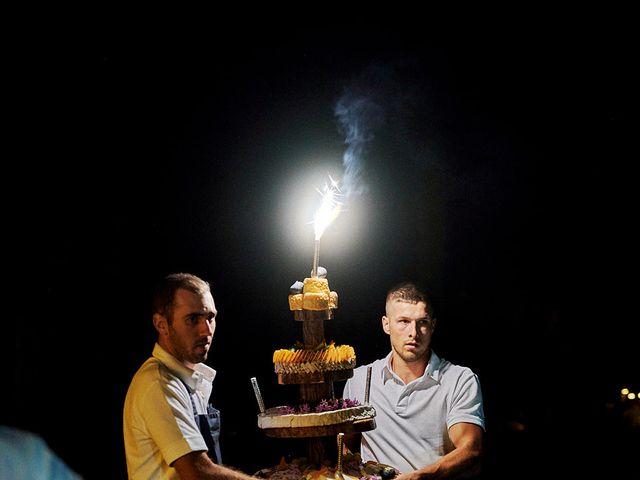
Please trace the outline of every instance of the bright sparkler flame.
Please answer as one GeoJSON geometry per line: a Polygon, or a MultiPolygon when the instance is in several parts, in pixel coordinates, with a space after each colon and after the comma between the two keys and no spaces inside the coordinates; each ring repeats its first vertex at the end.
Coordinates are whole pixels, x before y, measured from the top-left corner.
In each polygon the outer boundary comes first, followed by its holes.
{"type": "Polygon", "coordinates": [[[335,220],[342,210],[343,203],[338,200],[341,194],[338,182],[329,175],[330,182],[325,185],[322,191],[318,189],[318,192],[321,196],[322,200],[319,208],[315,213],[313,222],[314,228],[315,240],[319,241],[327,227],[335,220]]]}

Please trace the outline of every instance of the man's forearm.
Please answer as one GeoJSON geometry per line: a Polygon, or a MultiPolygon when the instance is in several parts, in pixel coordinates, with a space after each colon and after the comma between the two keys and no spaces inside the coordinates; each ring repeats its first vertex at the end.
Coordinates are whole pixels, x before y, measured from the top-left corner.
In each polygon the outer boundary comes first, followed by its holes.
{"type": "Polygon", "coordinates": [[[479,450],[468,448],[458,448],[449,453],[434,463],[414,471],[399,475],[395,480],[424,480],[431,479],[435,480],[450,479],[463,479],[472,477],[478,475],[481,469],[482,456],[479,450]]]}
{"type": "Polygon", "coordinates": [[[235,469],[221,465],[216,464],[210,460],[204,452],[193,452],[177,459],[173,464],[180,477],[183,480],[255,480],[255,478],[235,469]]]}

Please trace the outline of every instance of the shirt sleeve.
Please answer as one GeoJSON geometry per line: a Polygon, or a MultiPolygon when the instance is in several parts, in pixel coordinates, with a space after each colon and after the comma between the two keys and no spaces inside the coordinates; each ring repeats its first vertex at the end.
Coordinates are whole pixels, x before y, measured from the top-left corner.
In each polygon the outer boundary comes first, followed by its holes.
{"type": "Polygon", "coordinates": [[[465,369],[458,382],[454,390],[452,402],[447,419],[447,427],[451,428],[454,424],[464,422],[475,424],[485,429],[485,419],[484,415],[482,394],[479,379],[470,369],[465,369]]]}
{"type": "Polygon", "coordinates": [[[145,394],[141,411],[143,417],[151,436],[158,447],[166,463],[170,465],[177,459],[193,451],[206,451],[207,447],[195,422],[192,406],[187,392],[182,390],[175,380],[162,385],[160,382],[152,384],[145,394]]]}

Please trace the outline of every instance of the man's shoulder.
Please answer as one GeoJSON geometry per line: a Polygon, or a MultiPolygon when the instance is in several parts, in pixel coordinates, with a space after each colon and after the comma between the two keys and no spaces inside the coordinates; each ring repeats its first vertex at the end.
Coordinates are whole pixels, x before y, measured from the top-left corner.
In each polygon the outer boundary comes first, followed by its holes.
{"type": "Polygon", "coordinates": [[[471,377],[476,375],[470,367],[453,363],[450,361],[442,358],[440,362],[439,369],[439,373],[442,378],[455,379],[471,377]]]}
{"type": "Polygon", "coordinates": [[[152,404],[156,405],[163,401],[168,401],[172,398],[180,404],[189,405],[189,395],[187,389],[176,375],[158,359],[150,358],[140,368],[134,376],[128,388],[127,395],[128,400],[134,408],[141,408],[141,406],[152,404]]]}
{"type": "Polygon", "coordinates": [[[169,368],[156,358],[151,357],[144,362],[144,363],[135,374],[131,382],[130,389],[141,389],[145,390],[156,387],[162,388],[166,388],[167,385],[179,383],[179,379],[169,368]]]}
{"type": "Polygon", "coordinates": [[[150,357],[142,364],[136,372],[133,377],[133,381],[143,381],[148,380],[151,378],[160,376],[163,365],[158,359],[154,357],[150,357]]]}

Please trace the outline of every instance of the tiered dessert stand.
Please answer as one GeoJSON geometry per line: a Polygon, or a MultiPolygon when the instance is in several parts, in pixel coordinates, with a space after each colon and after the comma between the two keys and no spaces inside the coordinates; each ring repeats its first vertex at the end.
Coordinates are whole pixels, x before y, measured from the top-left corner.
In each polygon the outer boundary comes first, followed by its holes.
{"type": "MultiPolygon", "coordinates": [[[[376,427],[374,416],[367,418],[327,425],[300,427],[274,428],[264,428],[263,432],[269,437],[288,438],[306,438],[308,448],[308,460],[310,464],[320,465],[325,458],[339,458],[335,438],[341,434],[346,434],[371,430],[376,427]]],[[[345,370],[306,373],[278,374],[278,383],[283,385],[294,384],[299,384],[299,402],[312,404],[324,399],[331,399],[335,398],[333,382],[347,379],[353,376],[353,368],[345,370]]],[[[333,318],[333,309],[319,311],[309,310],[294,310],[294,319],[303,323],[303,337],[305,347],[311,349],[325,341],[324,334],[324,322],[333,318]]],[[[368,401],[368,391],[366,396],[368,401]]]]}

